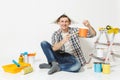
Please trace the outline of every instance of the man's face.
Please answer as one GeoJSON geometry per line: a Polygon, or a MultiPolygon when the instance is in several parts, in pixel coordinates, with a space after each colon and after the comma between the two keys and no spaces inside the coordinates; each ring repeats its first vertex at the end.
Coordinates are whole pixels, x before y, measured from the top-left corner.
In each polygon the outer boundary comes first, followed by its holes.
{"type": "Polygon", "coordinates": [[[67,19],[69,18],[63,17],[62,19],[61,17],[58,23],[60,26],[62,30],[64,30],[68,29],[68,28],[70,24],[69,20],[67,19]]]}

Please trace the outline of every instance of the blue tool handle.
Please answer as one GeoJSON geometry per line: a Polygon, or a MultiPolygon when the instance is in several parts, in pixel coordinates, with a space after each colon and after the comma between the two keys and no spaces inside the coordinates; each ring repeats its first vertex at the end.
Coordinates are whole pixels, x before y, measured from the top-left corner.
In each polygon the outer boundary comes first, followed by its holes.
{"type": "Polygon", "coordinates": [[[16,67],[20,67],[20,64],[14,60],[11,61],[16,65],[18,66],[16,67]]]}

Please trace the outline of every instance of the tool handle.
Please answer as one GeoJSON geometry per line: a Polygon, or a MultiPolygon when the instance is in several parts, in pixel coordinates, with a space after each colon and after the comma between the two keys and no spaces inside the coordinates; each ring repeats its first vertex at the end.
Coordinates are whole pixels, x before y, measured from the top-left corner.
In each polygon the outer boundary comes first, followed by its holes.
{"type": "Polygon", "coordinates": [[[69,35],[72,36],[78,34],[78,30],[77,32],[75,32],[69,35]]]}

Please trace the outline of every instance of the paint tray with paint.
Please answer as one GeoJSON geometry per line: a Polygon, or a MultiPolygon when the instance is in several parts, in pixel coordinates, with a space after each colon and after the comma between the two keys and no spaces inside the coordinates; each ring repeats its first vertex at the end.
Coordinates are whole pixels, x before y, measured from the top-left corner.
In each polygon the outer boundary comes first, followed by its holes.
{"type": "Polygon", "coordinates": [[[14,74],[19,72],[24,68],[30,66],[31,66],[31,64],[25,63],[19,63],[20,65],[20,67],[18,67],[14,64],[10,64],[4,65],[2,67],[5,72],[13,73],[14,74]]]}

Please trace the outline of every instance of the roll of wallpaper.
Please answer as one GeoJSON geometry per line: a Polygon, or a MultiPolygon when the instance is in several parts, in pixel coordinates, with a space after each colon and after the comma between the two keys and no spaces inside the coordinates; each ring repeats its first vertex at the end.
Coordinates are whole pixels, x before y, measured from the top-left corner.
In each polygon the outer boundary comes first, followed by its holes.
{"type": "Polygon", "coordinates": [[[23,75],[33,72],[33,68],[31,66],[27,66],[29,67],[25,67],[22,71],[22,74],[25,74],[23,75]]]}

